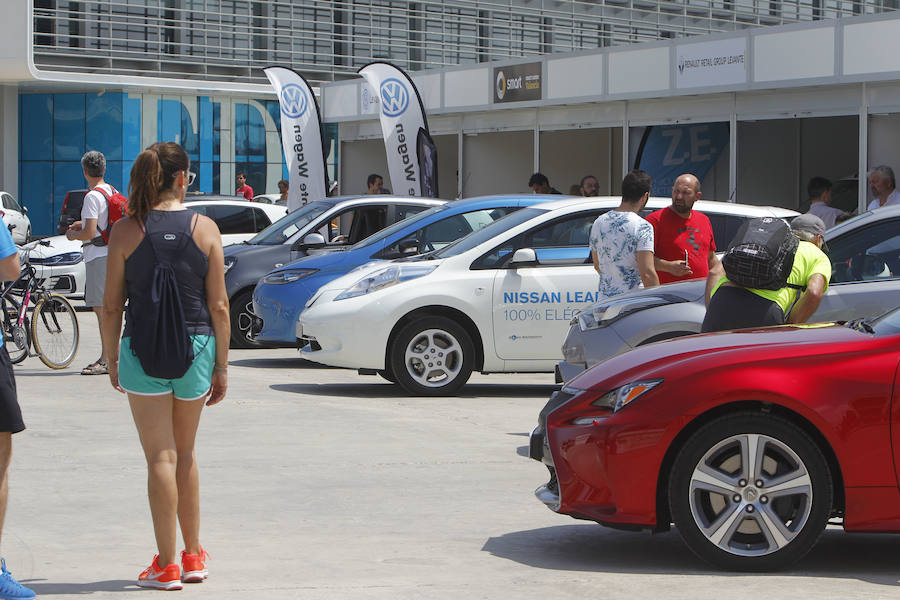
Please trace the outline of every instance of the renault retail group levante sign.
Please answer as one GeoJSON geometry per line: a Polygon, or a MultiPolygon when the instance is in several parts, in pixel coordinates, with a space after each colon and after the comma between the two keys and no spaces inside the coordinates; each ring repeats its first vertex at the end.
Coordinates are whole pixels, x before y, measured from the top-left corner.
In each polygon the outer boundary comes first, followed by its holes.
{"type": "Polygon", "coordinates": [[[538,100],[542,99],[542,62],[531,63],[498,67],[493,68],[493,103],[500,103],[538,100]]]}
{"type": "Polygon", "coordinates": [[[676,72],[675,77],[676,87],[680,89],[698,87],[742,84],[747,82],[746,58],[747,50],[746,38],[677,45],[676,50],[676,72]]]}

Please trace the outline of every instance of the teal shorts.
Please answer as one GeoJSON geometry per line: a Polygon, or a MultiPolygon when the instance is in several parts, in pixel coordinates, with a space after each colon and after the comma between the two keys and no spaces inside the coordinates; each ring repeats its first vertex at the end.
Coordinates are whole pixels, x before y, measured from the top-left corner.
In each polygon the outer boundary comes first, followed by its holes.
{"type": "Polygon", "coordinates": [[[128,393],[149,396],[173,394],[174,398],[181,400],[196,400],[206,395],[210,388],[216,350],[215,337],[206,335],[191,335],[195,359],[185,375],[177,379],[166,379],[148,376],[144,371],[139,360],[131,349],[129,337],[122,338],[120,346],[118,378],[120,386],[128,393]]]}

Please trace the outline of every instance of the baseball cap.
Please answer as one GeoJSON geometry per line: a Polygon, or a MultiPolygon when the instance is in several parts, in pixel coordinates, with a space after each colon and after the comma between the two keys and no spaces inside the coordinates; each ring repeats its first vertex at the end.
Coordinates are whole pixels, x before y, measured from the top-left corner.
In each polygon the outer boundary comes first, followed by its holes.
{"type": "MultiPolygon", "coordinates": [[[[791,229],[796,232],[802,232],[814,235],[819,235],[824,236],[826,228],[824,223],[820,217],[809,213],[798,215],[791,221],[791,229]]],[[[828,251],[827,245],[823,242],[822,250],[828,251]]]]}

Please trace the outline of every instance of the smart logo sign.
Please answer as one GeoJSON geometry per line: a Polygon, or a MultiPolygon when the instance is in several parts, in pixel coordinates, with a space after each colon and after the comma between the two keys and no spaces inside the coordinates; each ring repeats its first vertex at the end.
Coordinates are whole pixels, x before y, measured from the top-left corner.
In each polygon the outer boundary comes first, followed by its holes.
{"type": "Polygon", "coordinates": [[[283,87],[281,94],[280,101],[281,110],[286,117],[291,118],[297,118],[305,114],[308,108],[309,102],[306,94],[300,86],[296,84],[288,84],[283,87]]]}
{"type": "Polygon", "coordinates": [[[494,82],[493,99],[494,103],[501,103],[534,100],[540,100],[542,96],[542,62],[500,67],[494,67],[494,82]]]}
{"type": "Polygon", "coordinates": [[[383,114],[389,117],[397,117],[403,114],[408,107],[410,100],[410,94],[405,84],[396,78],[388,78],[381,83],[380,90],[380,94],[383,114]]]}

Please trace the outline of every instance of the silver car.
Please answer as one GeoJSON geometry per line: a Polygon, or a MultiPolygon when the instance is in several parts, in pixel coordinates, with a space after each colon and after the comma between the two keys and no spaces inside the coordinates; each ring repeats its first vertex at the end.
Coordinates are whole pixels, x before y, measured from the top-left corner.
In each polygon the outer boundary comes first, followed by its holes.
{"type": "MultiPolygon", "coordinates": [[[[571,320],[569,332],[562,347],[563,361],[556,366],[556,382],[567,381],[587,368],[611,357],[648,343],[699,333],[705,313],[705,279],[695,279],[627,293],[589,306],[571,320]]],[[[833,269],[831,282],[819,308],[809,322],[824,322],[877,316],[900,305],[900,206],[889,206],[864,213],[827,230],[825,236],[833,269]]]]}

